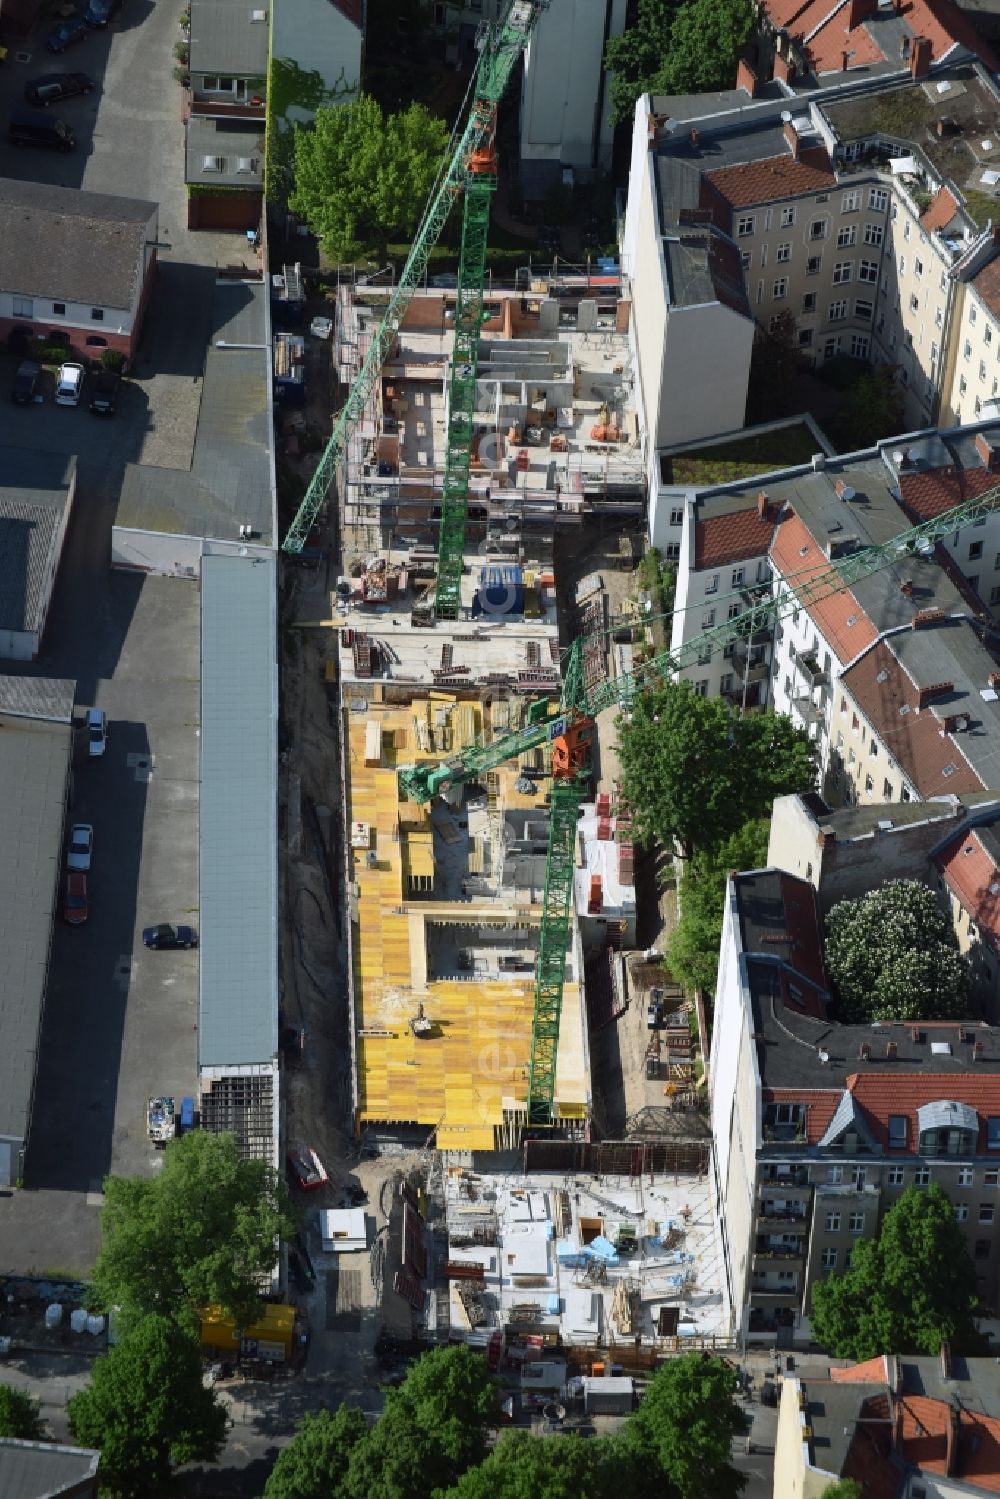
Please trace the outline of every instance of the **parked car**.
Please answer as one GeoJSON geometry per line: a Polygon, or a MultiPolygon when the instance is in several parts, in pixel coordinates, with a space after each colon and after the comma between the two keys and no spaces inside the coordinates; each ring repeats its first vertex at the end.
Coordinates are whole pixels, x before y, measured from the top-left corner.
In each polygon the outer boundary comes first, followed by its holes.
{"type": "Polygon", "coordinates": [[[46,45],[49,50],[55,53],[61,53],[84,39],[87,34],[87,28],[82,17],[74,16],[61,23],[46,39],[46,45]]]}
{"type": "Polygon", "coordinates": [[[663,1021],[663,1008],[661,1004],[655,1001],[649,1004],[647,1010],[647,1027],[652,1030],[661,1028],[663,1021]]]}
{"type": "Polygon", "coordinates": [[[76,148],[76,137],[71,128],[62,120],[44,111],[19,107],[12,110],[8,124],[8,138],[11,145],[20,147],[32,146],[66,152],[76,148]]]}
{"type": "Polygon", "coordinates": [[[286,1155],[288,1169],[298,1187],[304,1191],[317,1190],[329,1181],[329,1176],[316,1151],[306,1144],[298,1144],[289,1148],[286,1155]]]}
{"type": "Polygon", "coordinates": [[[103,756],[106,750],[107,736],[107,715],[102,709],[92,708],[87,711],[86,719],[88,738],[88,751],[89,757],[98,757],[103,756]]]}
{"type": "Polygon", "coordinates": [[[29,404],[41,399],[41,365],[33,361],[23,360],[17,365],[12,390],[12,401],[17,404],[29,404]]]}
{"type": "Polygon", "coordinates": [[[75,824],[71,829],[67,855],[67,868],[72,871],[90,871],[94,834],[93,826],[88,824],[75,824]]]}
{"type": "Polygon", "coordinates": [[[85,372],[82,365],[74,362],[68,362],[61,365],[57,378],[55,394],[55,404],[65,406],[75,406],[79,404],[85,372]]]}
{"type": "Polygon", "coordinates": [[[121,374],[108,370],[102,370],[97,373],[92,386],[89,408],[92,413],[112,417],[116,408],[121,382],[121,374]]]}
{"type": "Polygon", "coordinates": [[[84,16],[85,24],[95,28],[103,28],[107,27],[111,18],[121,6],[122,0],[89,0],[84,16]]]}
{"type": "Polygon", "coordinates": [[[162,923],[143,929],[142,936],[143,944],[148,948],[156,950],[179,949],[190,949],[198,946],[198,934],[192,926],[162,923]]]}
{"type": "Polygon", "coordinates": [[[86,873],[74,871],[67,874],[66,889],[63,910],[63,915],[66,922],[72,925],[82,925],[87,921],[89,914],[88,883],[86,873]]]}
{"type": "Polygon", "coordinates": [[[45,105],[82,94],[87,95],[93,91],[94,83],[86,74],[77,72],[67,72],[42,75],[28,81],[24,88],[24,97],[29,104],[45,105]]]}

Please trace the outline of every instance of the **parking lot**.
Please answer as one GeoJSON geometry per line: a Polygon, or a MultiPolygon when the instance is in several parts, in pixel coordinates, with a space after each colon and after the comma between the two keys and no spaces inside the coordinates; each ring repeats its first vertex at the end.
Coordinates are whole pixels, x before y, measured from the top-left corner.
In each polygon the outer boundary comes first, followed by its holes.
{"type": "Polygon", "coordinates": [[[150,1093],[194,1094],[196,1085],[197,953],[146,952],[140,928],[165,919],[197,923],[199,594],[190,582],[109,573],[110,532],[124,468],[130,462],[187,468],[196,429],[201,374],[216,267],[247,254],[242,235],[190,234],[185,226],[181,92],[171,75],[181,0],[154,6],[147,0],[127,0],[107,32],[95,32],[60,58],[42,46],[54,12],[44,15],[36,36],[12,45],[0,74],[0,121],[21,98],[27,78],[51,71],[84,71],[96,82],[95,92],[53,108],[76,132],[80,146],[72,155],[10,148],[0,127],[0,174],[160,202],[159,271],[137,360],[111,420],[51,403],[16,408],[7,399],[15,361],[0,353],[0,444],[77,454],[77,495],[41,656],[33,672],[76,679],[78,704],[103,706],[110,722],[104,759],[77,758],[71,819],[94,823],[90,921],[80,929],[56,923],[24,1192],[0,1200],[0,1269],[86,1271],[97,1248],[101,1181],[108,1172],[155,1171],[160,1160],[145,1138],[144,1104],[150,1093]]]}

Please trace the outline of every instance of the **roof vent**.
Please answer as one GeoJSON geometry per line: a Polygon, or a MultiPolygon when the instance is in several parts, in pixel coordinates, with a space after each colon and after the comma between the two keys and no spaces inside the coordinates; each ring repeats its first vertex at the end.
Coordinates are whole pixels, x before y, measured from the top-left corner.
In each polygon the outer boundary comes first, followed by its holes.
{"type": "Polygon", "coordinates": [[[876,680],[877,683],[881,684],[888,680],[888,672],[884,669],[877,673],[876,680]]]}
{"type": "Polygon", "coordinates": [[[262,23],[267,21],[267,11],[264,9],[255,9],[251,11],[251,22],[256,23],[262,23]]]}
{"type": "MultiPolygon", "coordinates": [[[[934,1055],[952,1055],[952,1049],[950,1043],[945,1041],[931,1041],[931,1053],[934,1055]]],[[[953,1108],[953,1105],[948,1106],[953,1108]]]]}
{"type": "Polygon", "coordinates": [[[253,158],[242,157],[237,159],[237,170],[238,174],[254,174],[257,169],[257,159],[253,158]]]}
{"type": "Polygon", "coordinates": [[[203,159],[203,172],[221,173],[224,168],[224,158],[217,156],[205,156],[203,159]]]}
{"type": "Polygon", "coordinates": [[[830,1058],[830,1053],[821,1047],[818,1052],[818,1059],[821,1065],[828,1065],[830,1058]]]}

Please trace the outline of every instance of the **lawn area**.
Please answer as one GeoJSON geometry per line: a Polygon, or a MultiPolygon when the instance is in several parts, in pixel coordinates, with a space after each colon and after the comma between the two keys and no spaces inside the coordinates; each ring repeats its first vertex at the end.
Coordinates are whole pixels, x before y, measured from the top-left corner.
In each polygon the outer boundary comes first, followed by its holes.
{"type": "Polygon", "coordinates": [[[738,438],[725,443],[713,444],[661,459],[661,482],[696,486],[727,483],[760,474],[808,462],[818,448],[815,436],[803,422],[774,431],[738,438]]]}

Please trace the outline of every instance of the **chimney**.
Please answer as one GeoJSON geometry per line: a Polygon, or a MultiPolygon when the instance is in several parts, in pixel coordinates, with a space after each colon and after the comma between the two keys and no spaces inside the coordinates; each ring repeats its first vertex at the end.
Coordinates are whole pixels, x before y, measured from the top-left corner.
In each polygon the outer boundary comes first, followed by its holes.
{"type": "Polygon", "coordinates": [[[697,148],[699,143],[700,138],[698,128],[692,127],[690,131],[690,142],[693,147],[697,148]]]}
{"type": "Polygon", "coordinates": [[[848,50],[843,50],[841,56],[841,70],[845,72],[849,70],[850,64],[850,59],[853,54],[848,50]]]}
{"type": "Polygon", "coordinates": [[[757,96],[759,85],[756,72],[746,59],[741,58],[738,64],[736,80],[736,88],[745,90],[752,99],[757,96]]]}
{"type": "Polygon", "coordinates": [[[946,1380],[952,1378],[952,1363],[950,1345],[948,1341],[944,1340],[941,1345],[940,1352],[941,1377],[946,1380]]]}
{"type": "Polygon", "coordinates": [[[917,705],[918,711],[923,709],[934,700],[954,691],[954,683],[950,681],[944,681],[919,688],[917,705]]]}
{"type": "Polygon", "coordinates": [[[981,1059],[983,1055],[983,1043],[981,1039],[976,1039],[973,1044],[973,1060],[981,1059]]]}
{"type": "Polygon", "coordinates": [[[763,490],[758,492],[757,499],[757,509],[758,515],[761,520],[767,520],[769,512],[769,501],[767,493],[763,490]]]}
{"type": "Polygon", "coordinates": [[[939,623],[945,618],[943,610],[937,608],[927,608],[916,613],[911,622],[911,629],[918,629],[939,623]]]}
{"type": "Polygon", "coordinates": [[[794,70],[792,65],[789,60],[776,51],[774,56],[773,79],[780,81],[787,82],[791,81],[794,75],[794,70]]]}
{"type": "Polygon", "coordinates": [[[1000,467],[1000,452],[981,431],[975,437],[975,449],[988,470],[993,471],[1000,467]]]}
{"type": "Polygon", "coordinates": [[[897,1055],[897,1043],[894,1041],[888,1041],[886,1044],[886,1059],[891,1060],[895,1059],[897,1055]]]}
{"type": "Polygon", "coordinates": [[[908,597],[913,595],[913,584],[911,579],[905,579],[900,584],[900,593],[908,597]]]}
{"type": "Polygon", "coordinates": [[[784,122],[783,129],[784,138],[790,147],[795,160],[799,160],[800,144],[800,139],[798,131],[793,121],[789,120],[784,122]]]}
{"type": "Polygon", "coordinates": [[[911,39],[908,34],[904,34],[900,41],[900,47],[899,52],[901,60],[905,61],[909,59],[911,50],[911,39]]]}
{"type": "Polygon", "coordinates": [[[988,686],[995,689],[1000,688],[1000,672],[991,672],[988,676],[988,686]]]}
{"type": "Polygon", "coordinates": [[[847,30],[851,31],[865,20],[876,13],[878,8],[878,0],[850,0],[847,16],[847,30]]]}
{"type": "Polygon", "coordinates": [[[945,1471],[946,1476],[955,1476],[958,1464],[960,1440],[960,1412],[955,1406],[950,1406],[948,1410],[948,1424],[946,1436],[945,1471]]]}
{"type": "Polygon", "coordinates": [[[836,842],[836,833],[832,826],[818,829],[817,838],[817,846],[821,848],[828,847],[836,842]]]}
{"type": "Polygon", "coordinates": [[[896,1453],[902,1455],[903,1449],[904,1409],[902,1400],[894,1396],[892,1403],[892,1436],[893,1448],[896,1453]]]}
{"type": "Polygon", "coordinates": [[[911,78],[916,79],[926,77],[929,73],[932,57],[932,44],[929,38],[919,36],[914,38],[911,52],[910,65],[911,78]]]}

